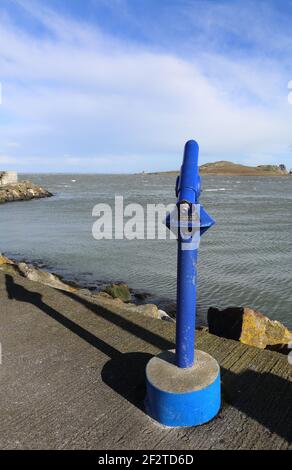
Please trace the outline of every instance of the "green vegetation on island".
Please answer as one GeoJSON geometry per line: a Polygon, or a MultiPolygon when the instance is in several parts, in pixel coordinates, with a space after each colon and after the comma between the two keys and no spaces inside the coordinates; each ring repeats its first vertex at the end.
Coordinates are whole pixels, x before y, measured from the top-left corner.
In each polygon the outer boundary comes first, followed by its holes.
{"type": "MultiPolygon", "coordinates": [[[[227,161],[217,161],[219,162],[207,163],[201,166],[200,167],[200,175],[209,175],[232,176],[288,176],[289,172],[283,164],[279,165],[270,165],[248,166],[243,165],[234,163],[227,161]]],[[[180,173],[177,171],[167,171],[165,172],[160,172],[150,173],[155,175],[164,174],[174,176],[178,175],[180,173]]]]}

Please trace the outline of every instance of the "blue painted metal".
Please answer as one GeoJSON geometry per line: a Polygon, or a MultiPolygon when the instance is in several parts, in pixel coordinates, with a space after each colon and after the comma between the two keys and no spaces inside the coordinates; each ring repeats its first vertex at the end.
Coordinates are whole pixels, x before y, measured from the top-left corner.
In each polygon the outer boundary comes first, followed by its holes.
{"type": "MultiPolygon", "coordinates": [[[[178,251],[177,274],[177,308],[176,341],[176,362],[179,367],[184,368],[193,367],[195,356],[195,330],[196,296],[197,263],[198,249],[198,244],[194,243],[194,232],[187,237],[185,229],[186,222],[181,220],[179,216],[178,221],[178,251]]],[[[194,140],[190,140],[185,144],[183,163],[181,169],[180,175],[177,180],[176,184],[177,206],[187,203],[189,206],[189,215],[187,225],[190,228],[196,229],[192,215],[198,208],[199,198],[201,190],[201,179],[199,173],[198,156],[199,158],[199,146],[194,140]]],[[[202,206],[199,206],[200,221],[200,236],[216,222],[209,216],[202,206]]],[[[170,221],[169,216],[166,223],[169,227],[170,221]]]]}
{"type": "Polygon", "coordinates": [[[183,162],[181,168],[180,176],[178,177],[176,189],[176,194],[178,198],[178,203],[185,201],[191,204],[196,204],[199,202],[199,198],[201,189],[201,179],[199,175],[199,168],[198,164],[199,152],[199,147],[197,141],[191,140],[185,144],[183,162]]]}
{"type": "Polygon", "coordinates": [[[209,421],[217,415],[221,405],[220,380],[220,371],[215,381],[200,390],[184,393],[171,393],[157,388],[148,380],[146,380],[147,388],[146,409],[148,414],[158,422],[164,425],[173,427],[186,426],[194,426],[203,424],[209,421]]]}
{"type": "MultiPolygon", "coordinates": [[[[190,372],[195,378],[198,371],[195,366],[191,371],[190,369],[195,363],[195,328],[198,243],[199,237],[209,229],[215,222],[199,203],[201,187],[201,182],[198,163],[199,147],[195,141],[190,141],[185,144],[183,163],[180,174],[176,182],[177,209],[184,208],[168,215],[165,222],[167,226],[177,234],[178,242],[177,285],[176,349],[175,356],[175,366],[180,373],[182,387],[179,392],[172,386],[173,376],[161,382],[154,380],[156,387],[151,381],[151,375],[146,374],[147,394],[145,403],[148,414],[160,423],[169,426],[193,426],[202,424],[212,419],[218,413],[221,403],[220,376],[220,369],[218,364],[218,375],[210,377],[208,362],[201,364],[200,374],[205,375],[205,380],[200,389],[190,390],[188,386],[188,379],[190,372]],[[164,389],[158,387],[159,382],[164,389]]],[[[155,377],[159,377],[160,370],[155,377]]]]}

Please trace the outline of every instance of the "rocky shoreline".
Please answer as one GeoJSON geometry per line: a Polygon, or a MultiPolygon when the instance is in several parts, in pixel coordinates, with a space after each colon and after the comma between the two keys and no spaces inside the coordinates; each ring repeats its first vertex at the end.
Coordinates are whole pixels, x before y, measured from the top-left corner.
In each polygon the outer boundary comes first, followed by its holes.
{"type": "Polygon", "coordinates": [[[58,276],[49,272],[40,269],[24,262],[17,262],[6,257],[0,254],[0,270],[10,273],[15,272],[32,281],[60,290],[73,293],[79,295],[89,297],[104,307],[114,307],[124,312],[129,312],[135,314],[141,314],[150,317],[171,322],[175,321],[171,316],[154,304],[144,304],[138,305],[131,302],[131,295],[129,287],[125,284],[110,284],[103,290],[99,292],[93,292],[88,289],[74,285],[69,284],[65,282],[58,276]]]}
{"type": "MultiPolygon", "coordinates": [[[[221,311],[216,308],[211,307],[208,312],[208,327],[200,327],[197,329],[208,329],[211,334],[221,337],[235,340],[247,345],[262,349],[268,349],[280,352],[284,354],[291,354],[292,348],[292,332],[287,329],[283,324],[275,320],[274,321],[257,311],[247,307],[232,307],[221,311]]],[[[116,308],[122,312],[142,315],[153,318],[171,322],[175,322],[174,318],[155,304],[149,303],[139,305],[134,303],[132,293],[127,284],[123,283],[110,284],[106,286],[99,293],[80,286],[67,283],[58,276],[47,271],[43,270],[24,262],[18,262],[10,259],[0,254],[0,270],[10,273],[15,272],[32,281],[60,290],[73,293],[82,296],[89,297],[103,307],[116,308]]]]}
{"type": "Polygon", "coordinates": [[[51,197],[54,195],[42,187],[40,187],[29,181],[22,181],[22,182],[4,185],[5,186],[0,186],[0,204],[3,203],[18,201],[22,201],[42,198],[51,197]]]}

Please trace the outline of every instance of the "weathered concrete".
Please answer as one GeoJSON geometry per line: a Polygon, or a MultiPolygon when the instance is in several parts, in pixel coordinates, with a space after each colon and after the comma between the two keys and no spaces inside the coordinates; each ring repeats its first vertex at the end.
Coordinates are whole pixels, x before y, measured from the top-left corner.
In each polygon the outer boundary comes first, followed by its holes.
{"type": "Polygon", "coordinates": [[[285,355],[255,348],[200,331],[197,335],[197,346],[215,357],[221,366],[224,402],[221,412],[213,421],[200,427],[173,429],[157,425],[144,413],[145,367],[151,357],[161,351],[173,348],[175,326],[171,323],[149,318],[125,311],[118,303],[110,309],[100,307],[98,299],[52,289],[22,277],[12,272],[0,272],[0,305],[2,356],[0,398],[1,402],[0,425],[0,449],[29,449],[225,449],[291,449],[292,397],[291,368],[285,355]]]}
{"type": "Polygon", "coordinates": [[[0,186],[3,186],[9,184],[16,184],[18,181],[18,176],[16,172],[10,171],[0,171],[0,186]]]}
{"type": "Polygon", "coordinates": [[[218,363],[210,355],[205,352],[198,350],[196,352],[195,362],[193,367],[185,368],[181,368],[176,365],[175,354],[175,350],[164,351],[149,362],[146,368],[146,373],[148,381],[157,388],[164,391],[172,393],[186,393],[200,390],[213,383],[218,376],[219,372],[218,363]]]}

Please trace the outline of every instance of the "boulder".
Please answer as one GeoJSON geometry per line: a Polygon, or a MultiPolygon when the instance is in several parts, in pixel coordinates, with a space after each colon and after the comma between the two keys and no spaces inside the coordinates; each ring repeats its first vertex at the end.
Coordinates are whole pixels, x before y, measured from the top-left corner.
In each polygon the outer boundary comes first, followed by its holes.
{"type": "Polygon", "coordinates": [[[129,309],[135,313],[141,314],[152,318],[174,322],[174,321],[167,313],[162,310],[161,310],[154,304],[150,304],[140,305],[130,304],[132,305],[128,305],[129,309]]]}
{"type": "Polygon", "coordinates": [[[23,262],[18,264],[18,268],[21,274],[25,277],[32,281],[41,283],[47,285],[56,289],[62,290],[70,292],[75,292],[77,289],[70,286],[61,281],[59,277],[51,273],[43,271],[37,268],[32,267],[23,262]]]}
{"type": "Polygon", "coordinates": [[[0,265],[14,265],[14,262],[9,259],[0,253],[0,265]]]}
{"type": "Polygon", "coordinates": [[[243,343],[263,349],[267,348],[276,349],[280,351],[286,349],[282,347],[292,342],[292,333],[282,324],[278,321],[274,321],[257,311],[247,307],[231,307],[221,311],[216,308],[210,308],[208,312],[208,320],[209,332],[215,335],[231,339],[238,340],[243,343]]]}
{"type": "Polygon", "coordinates": [[[129,302],[131,299],[131,295],[130,290],[127,284],[123,283],[119,283],[121,284],[112,284],[108,286],[104,289],[105,292],[115,299],[119,299],[125,302],[129,302]]]}

